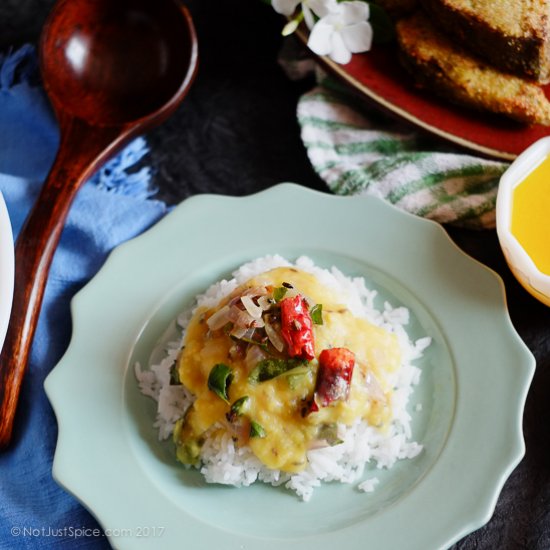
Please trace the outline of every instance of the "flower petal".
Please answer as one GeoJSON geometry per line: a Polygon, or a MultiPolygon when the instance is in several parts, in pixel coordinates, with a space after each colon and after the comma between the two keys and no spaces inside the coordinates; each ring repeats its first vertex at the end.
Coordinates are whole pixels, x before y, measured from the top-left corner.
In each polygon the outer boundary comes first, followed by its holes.
{"type": "Polygon", "coordinates": [[[370,50],[372,44],[373,32],[371,25],[365,21],[350,25],[343,28],[340,33],[347,48],[350,52],[355,53],[364,52],[370,50]]]}
{"type": "Polygon", "coordinates": [[[357,0],[353,0],[351,1],[346,1],[339,3],[341,20],[346,25],[368,20],[370,12],[369,9],[369,5],[365,2],[357,0]]]}
{"type": "Polygon", "coordinates": [[[308,41],[308,46],[312,51],[318,55],[327,55],[331,53],[332,46],[331,43],[333,34],[335,34],[333,26],[325,21],[324,19],[320,19],[315,25],[311,31],[308,41]]]}
{"type": "Polygon", "coordinates": [[[338,11],[339,7],[337,0],[304,0],[304,6],[306,5],[320,18],[321,18],[332,12],[338,11]]]}
{"type": "Polygon", "coordinates": [[[333,32],[331,38],[331,50],[329,56],[336,62],[340,64],[347,64],[351,59],[351,54],[346,46],[344,41],[341,35],[337,32],[333,32]]]}
{"type": "Polygon", "coordinates": [[[282,14],[286,16],[290,16],[295,12],[296,8],[300,2],[300,0],[272,0],[272,6],[276,12],[282,14]]]}
{"type": "Polygon", "coordinates": [[[316,21],[315,17],[306,2],[305,1],[302,5],[304,20],[309,30],[311,30],[314,26],[316,21]]]}

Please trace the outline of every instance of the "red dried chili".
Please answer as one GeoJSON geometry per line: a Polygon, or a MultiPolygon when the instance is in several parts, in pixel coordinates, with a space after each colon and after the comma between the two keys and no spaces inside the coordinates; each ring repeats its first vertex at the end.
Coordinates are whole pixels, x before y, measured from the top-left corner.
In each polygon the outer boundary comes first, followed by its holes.
{"type": "Polygon", "coordinates": [[[314,359],[314,345],[313,324],[306,300],[300,295],[283,299],[280,303],[281,311],[281,335],[287,346],[289,356],[309,360],[314,359]]]}
{"type": "Polygon", "coordinates": [[[349,396],[352,375],[355,363],[355,354],[346,348],[330,348],[322,351],[319,357],[319,365],[314,396],[314,402],[312,403],[311,412],[319,409],[315,407],[325,407],[336,401],[346,401],[349,396]]]}

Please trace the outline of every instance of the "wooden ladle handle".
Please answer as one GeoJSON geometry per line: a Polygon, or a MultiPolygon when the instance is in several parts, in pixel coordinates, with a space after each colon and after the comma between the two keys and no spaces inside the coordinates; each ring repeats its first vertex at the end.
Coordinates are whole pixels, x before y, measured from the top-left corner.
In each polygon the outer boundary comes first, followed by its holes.
{"type": "Polygon", "coordinates": [[[17,239],[15,250],[15,283],[11,317],[0,359],[0,448],[6,447],[10,441],[18,399],[38,318],[51,263],[71,204],[80,186],[95,170],[100,163],[115,150],[120,139],[120,129],[95,129],[78,120],[62,120],[62,140],[58,154],[40,194],[17,239]]]}

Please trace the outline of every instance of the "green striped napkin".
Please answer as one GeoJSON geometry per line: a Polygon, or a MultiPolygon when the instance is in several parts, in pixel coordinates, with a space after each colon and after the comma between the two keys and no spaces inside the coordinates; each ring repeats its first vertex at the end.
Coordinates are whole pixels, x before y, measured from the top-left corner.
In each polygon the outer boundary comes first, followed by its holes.
{"type": "Polygon", "coordinates": [[[443,223],[478,229],[494,228],[496,197],[499,179],[507,167],[506,163],[488,160],[465,154],[418,132],[409,125],[393,120],[366,106],[365,102],[323,75],[318,75],[318,86],[300,98],[297,109],[302,139],[313,167],[334,193],[343,195],[362,194],[376,195],[411,213],[443,223]]]}

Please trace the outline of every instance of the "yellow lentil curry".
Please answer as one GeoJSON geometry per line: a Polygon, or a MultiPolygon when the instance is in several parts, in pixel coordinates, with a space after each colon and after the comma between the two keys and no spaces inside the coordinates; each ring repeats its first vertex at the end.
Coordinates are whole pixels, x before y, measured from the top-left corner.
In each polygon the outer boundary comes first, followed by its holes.
{"type": "Polygon", "coordinates": [[[175,427],[174,434],[178,459],[185,464],[199,464],[200,450],[205,438],[220,430],[230,433],[238,446],[248,445],[259,460],[269,468],[294,473],[306,467],[308,449],[340,443],[338,425],[351,425],[359,419],[383,430],[391,417],[391,387],[387,374],[398,370],[401,360],[400,348],[395,335],[351,313],[338,293],[320,282],[311,274],[292,267],[282,267],[264,273],[249,280],[213,309],[200,308],[194,314],[188,328],[177,368],[179,379],[195,396],[195,401],[175,427]]]}

